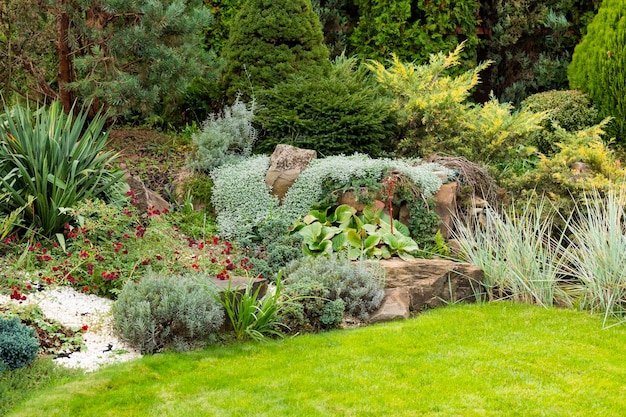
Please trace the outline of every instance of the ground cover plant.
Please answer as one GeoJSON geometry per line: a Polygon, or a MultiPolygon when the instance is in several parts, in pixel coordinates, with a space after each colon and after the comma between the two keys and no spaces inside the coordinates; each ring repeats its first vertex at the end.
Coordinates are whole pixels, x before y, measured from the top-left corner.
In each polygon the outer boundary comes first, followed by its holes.
{"type": "Polygon", "coordinates": [[[140,279],[146,271],[163,272],[168,274],[203,273],[226,279],[232,274],[247,275],[250,268],[247,259],[235,250],[231,242],[211,235],[195,239],[180,234],[169,219],[170,213],[150,208],[145,216],[140,216],[133,205],[131,189],[128,204],[122,208],[108,205],[101,201],[85,201],[66,213],[71,222],[66,223],[63,232],[51,239],[32,239],[25,248],[22,243],[9,241],[17,258],[14,271],[4,271],[6,281],[24,293],[27,284],[12,280],[27,273],[32,285],[38,284],[47,285],[56,284],[72,286],[82,292],[93,293],[114,299],[127,281],[140,279]]]}
{"type": "Polygon", "coordinates": [[[626,329],[619,327],[601,330],[601,318],[584,312],[499,302],[482,305],[457,305],[430,311],[415,319],[340,332],[330,332],[262,344],[246,343],[181,354],[168,354],[149,357],[121,366],[114,366],[35,393],[7,414],[12,417],[103,415],[108,416],[240,416],[253,414],[258,416],[387,415],[412,416],[497,416],[506,415],[529,416],[622,416],[626,407],[622,389],[626,371],[621,352],[626,339],[626,329]]]}

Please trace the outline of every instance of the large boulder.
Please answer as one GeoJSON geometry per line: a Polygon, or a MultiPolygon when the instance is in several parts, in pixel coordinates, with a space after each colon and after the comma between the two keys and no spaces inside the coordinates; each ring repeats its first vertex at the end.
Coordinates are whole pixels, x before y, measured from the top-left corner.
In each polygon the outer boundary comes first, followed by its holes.
{"type": "Polygon", "coordinates": [[[288,190],[295,181],[299,175],[317,155],[316,151],[298,148],[285,144],[278,144],[270,158],[270,165],[267,173],[265,179],[266,184],[271,187],[272,194],[276,196],[282,201],[288,190]]]}
{"type": "Polygon", "coordinates": [[[484,277],[483,271],[475,265],[440,259],[424,259],[404,260],[396,258],[379,261],[381,265],[387,272],[386,287],[386,296],[378,311],[371,316],[371,321],[385,321],[404,318],[406,316],[405,311],[414,312],[419,312],[423,310],[461,301],[475,301],[475,294],[481,290],[484,277]]]}

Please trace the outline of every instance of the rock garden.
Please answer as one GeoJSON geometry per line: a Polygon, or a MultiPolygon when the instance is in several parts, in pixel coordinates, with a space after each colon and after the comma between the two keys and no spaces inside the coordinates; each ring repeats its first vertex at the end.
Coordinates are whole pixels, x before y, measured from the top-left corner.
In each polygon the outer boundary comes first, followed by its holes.
{"type": "Polygon", "coordinates": [[[614,0],[591,5],[559,1],[516,4],[463,0],[450,5],[444,2],[206,0],[202,2],[126,1],[26,3],[10,0],[0,10],[0,282],[0,413],[14,416],[395,415],[556,415],[624,415],[622,347],[626,338],[626,253],[624,144],[623,19],[614,0]]]}

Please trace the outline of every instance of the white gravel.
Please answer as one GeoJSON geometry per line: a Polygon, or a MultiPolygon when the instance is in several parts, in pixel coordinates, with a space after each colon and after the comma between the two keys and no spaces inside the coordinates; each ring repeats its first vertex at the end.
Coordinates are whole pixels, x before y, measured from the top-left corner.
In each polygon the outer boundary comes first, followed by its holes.
{"type": "MultiPolygon", "coordinates": [[[[105,365],[127,361],[140,357],[140,353],[127,346],[116,337],[113,331],[112,316],[110,312],[112,301],[90,294],[81,293],[69,287],[58,287],[27,295],[27,300],[21,302],[27,304],[37,304],[41,309],[45,317],[55,320],[68,327],[76,329],[86,325],[89,329],[82,334],[85,345],[81,351],[72,353],[68,358],[58,358],[54,361],[61,365],[74,368],[80,368],[87,371],[93,371],[105,365]]],[[[6,296],[0,295],[0,304],[17,303],[6,296]]]]}

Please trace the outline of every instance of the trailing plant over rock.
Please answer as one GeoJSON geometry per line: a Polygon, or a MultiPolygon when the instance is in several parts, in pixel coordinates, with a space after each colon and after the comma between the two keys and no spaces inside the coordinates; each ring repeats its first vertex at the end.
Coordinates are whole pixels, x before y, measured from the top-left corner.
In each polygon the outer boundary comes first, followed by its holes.
{"type": "Polygon", "coordinates": [[[270,190],[265,181],[265,177],[269,164],[269,156],[261,155],[245,159],[235,164],[222,165],[211,173],[214,183],[212,199],[213,206],[217,213],[217,222],[220,235],[227,238],[242,237],[251,233],[254,227],[260,225],[276,211],[279,203],[277,198],[270,194],[270,190]]]}
{"type": "MultiPolygon", "coordinates": [[[[424,164],[414,165],[409,161],[389,159],[372,159],[365,155],[356,154],[351,156],[336,156],[313,160],[301,174],[289,190],[280,206],[277,198],[271,195],[269,188],[265,182],[265,175],[269,166],[269,158],[265,156],[256,156],[232,165],[227,165],[217,168],[212,174],[214,184],[212,201],[217,213],[218,228],[222,236],[229,238],[238,238],[254,235],[254,230],[270,219],[281,219],[281,224],[290,224],[298,218],[306,215],[315,205],[323,202],[333,190],[351,187],[353,183],[381,184],[384,177],[389,171],[394,170],[402,173],[411,181],[420,192],[420,197],[429,198],[441,188],[442,181],[438,174],[448,175],[450,171],[436,164],[424,164]]],[[[283,233],[289,233],[286,228],[283,233]]]]}

